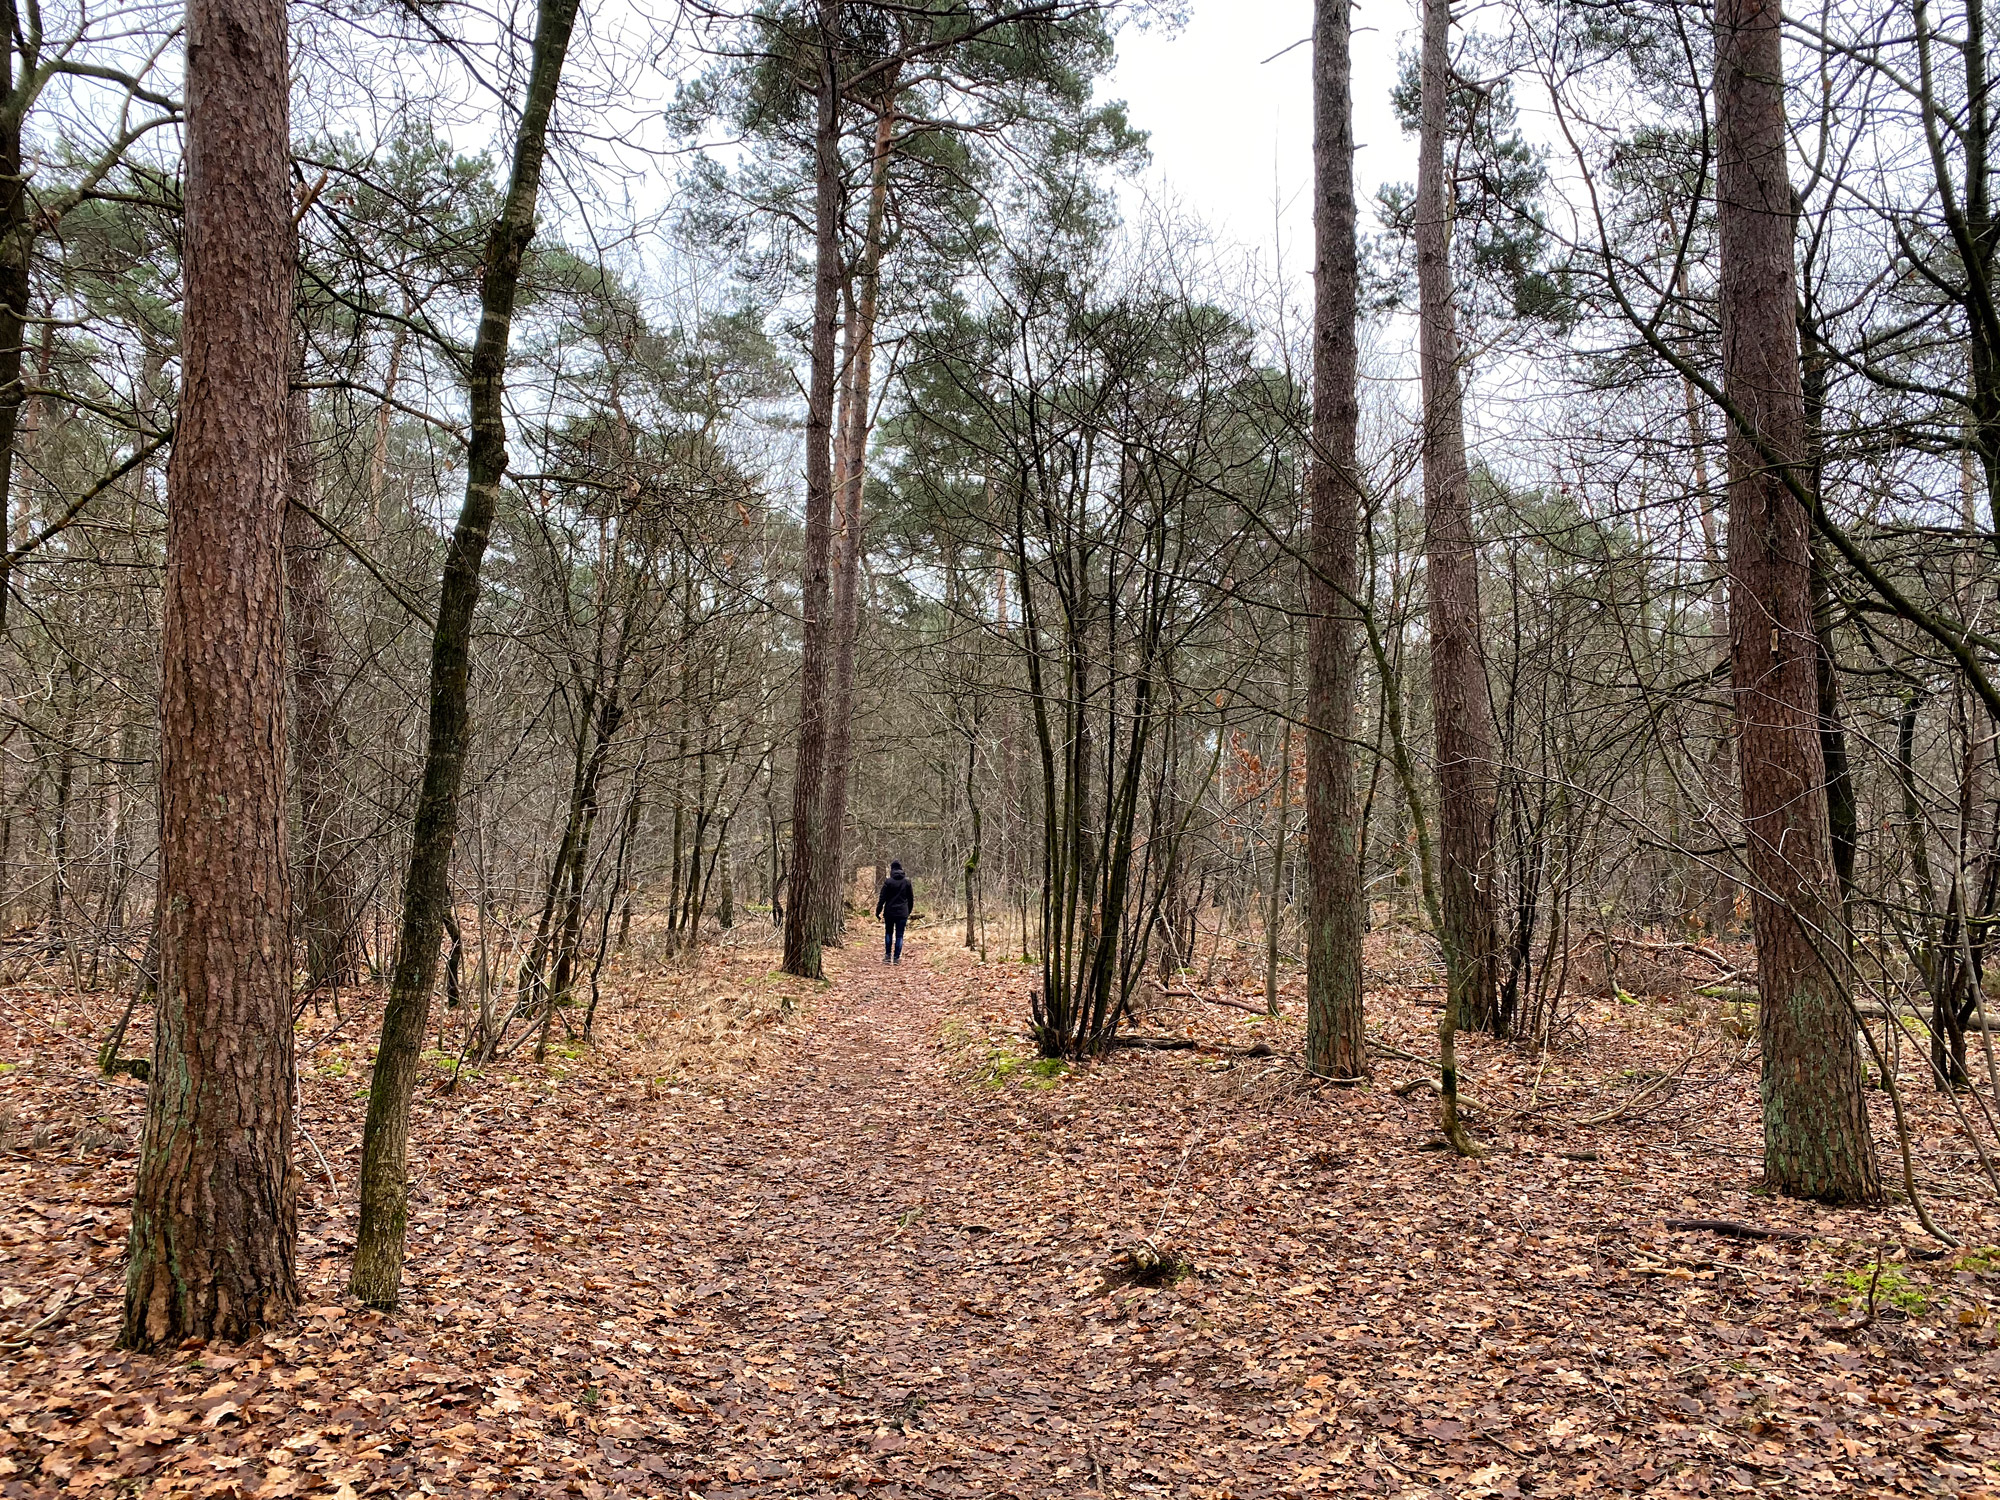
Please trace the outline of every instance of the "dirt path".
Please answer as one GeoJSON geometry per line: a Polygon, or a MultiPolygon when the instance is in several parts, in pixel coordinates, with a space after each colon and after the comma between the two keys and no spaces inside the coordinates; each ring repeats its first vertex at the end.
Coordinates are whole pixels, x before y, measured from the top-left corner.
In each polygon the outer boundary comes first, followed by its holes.
{"type": "MultiPolygon", "coordinates": [[[[421,1110],[408,1299],[393,1318],[355,1309],[339,1292],[352,1234],[345,1193],[314,1183],[303,1211],[308,1317],[262,1347],[145,1361],[111,1351],[139,1091],[90,1084],[104,1139],[87,1150],[8,1153],[0,1301],[51,1322],[0,1346],[0,1496],[117,1493],[769,1496],[1403,1495],[1991,1493],[2000,1458],[1989,1407],[2000,1376],[1988,1324],[1954,1324],[1948,1308],[1836,1338],[1826,1289],[1892,1221],[1749,1198],[1742,1160],[1701,1146],[1716,1118],[1727,1140],[1754,1085],[1729,1074],[1678,1127],[1654,1120],[1565,1155],[1533,1125],[1487,1131],[1496,1157],[1478,1165],[1423,1152],[1430,1105],[1380,1090],[1305,1094],[1282,1066],[1181,1053],[1128,1056],[1064,1078],[993,1077],[991,1046],[1019,1021],[1024,970],[974,965],[929,933],[901,968],[883,969],[866,948],[833,959],[834,984],[742,1074],[650,1081],[604,1053],[485,1077],[421,1110]],[[1789,1224],[1817,1238],[1749,1245],[1660,1229],[1675,1213],[1789,1224]],[[1188,1252],[1195,1272],[1170,1286],[1127,1285],[1117,1253],[1144,1235],[1188,1252]]],[[[331,1046],[308,1053],[305,1118],[341,1187],[352,1181],[365,1057],[331,1046]]],[[[16,1016],[0,1090],[15,1114],[83,1086],[80,1065],[16,1016]]],[[[714,984],[770,985],[766,956],[744,953],[714,984]]],[[[669,1001],[635,991],[626,1012],[646,1025],[669,1001]]],[[[1930,1274],[1983,1293],[1979,1266],[1930,1274]]],[[[1378,1024],[1424,1025],[1381,1006],[1378,1024]]]]}
{"type": "MultiPolygon", "coordinates": [[[[1120,1342],[1099,1304],[1115,1207],[1145,1196],[1142,1182],[1090,1172],[1091,1198],[1078,1205],[1054,1190],[1068,1152],[1017,1095],[967,1088],[952,1079],[938,1037],[951,1018],[949,988],[915,956],[891,969],[862,954],[836,958],[837,987],[808,1048],[733,1104],[718,1172],[705,1120],[683,1120],[666,1149],[673,1174],[697,1182],[726,1231],[687,1257],[684,1314],[728,1334],[695,1376],[721,1431],[676,1454],[684,1480],[706,1496],[827,1492],[828,1484],[953,1495],[1065,1492],[1108,1480],[1113,1469],[1155,1468],[1136,1487],[1172,1486],[1174,1466],[1193,1474],[1199,1449],[1225,1436],[1226,1411],[1181,1406],[1177,1438],[1132,1452],[1138,1420],[1169,1403],[1179,1381],[1120,1342]],[[703,1462],[700,1449],[735,1425],[744,1461],[703,1462]]],[[[1222,1409],[1238,1404],[1222,1391],[1209,1393],[1222,1409]]]]}

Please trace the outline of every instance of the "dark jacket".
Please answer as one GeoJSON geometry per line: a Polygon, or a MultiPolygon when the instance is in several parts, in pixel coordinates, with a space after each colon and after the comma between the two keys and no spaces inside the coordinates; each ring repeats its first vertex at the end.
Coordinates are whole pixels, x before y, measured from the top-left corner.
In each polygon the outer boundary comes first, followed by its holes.
{"type": "Polygon", "coordinates": [[[907,919],[914,909],[914,887],[906,875],[893,875],[883,882],[878,898],[877,917],[901,917],[907,919]]]}

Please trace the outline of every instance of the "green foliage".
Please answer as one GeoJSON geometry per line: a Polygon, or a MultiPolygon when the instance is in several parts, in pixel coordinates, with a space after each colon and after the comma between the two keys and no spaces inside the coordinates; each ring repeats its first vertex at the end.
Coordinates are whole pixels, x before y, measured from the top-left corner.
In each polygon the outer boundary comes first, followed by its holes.
{"type": "Polygon", "coordinates": [[[754,7],[735,29],[726,61],[681,86],[669,124],[689,139],[719,132],[755,146],[732,165],[697,155],[683,183],[680,224],[689,241],[723,251],[752,285],[788,289],[811,275],[816,215],[815,172],[818,99],[827,66],[838,76],[840,92],[841,255],[851,268],[859,259],[879,122],[886,108],[894,121],[885,236],[883,306],[914,305],[995,250],[994,204],[1028,204],[1047,222],[1109,224],[1114,209],[1099,177],[1144,161],[1144,135],[1132,127],[1122,103],[1093,101],[1093,86],[1114,61],[1110,7],[1083,0],[1012,19],[1005,0],[933,0],[913,5],[847,4],[828,30],[814,6],[775,0],[754,7]]]}
{"type": "MultiPolygon", "coordinates": [[[[1569,277],[1553,256],[1554,244],[1540,200],[1547,185],[1546,152],[1521,135],[1509,80],[1473,81],[1456,72],[1446,109],[1447,169],[1451,176],[1453,247],[1461,315],[1470,324],[1514,318],[1565,330],[1576,317],[1569,277]]],[[[1387,184],[1378,193],[1378,211],[1386,230],[1365,246],[1363,274],[1369,298],[1377,308],[1392,309],[1415,305],[1416,190],[1410,183],[1387,184]]],[[[1406,51],[1390,101],[1406,133],[1417,132],[1421,99],[1419,57],[1406,51]]]]}

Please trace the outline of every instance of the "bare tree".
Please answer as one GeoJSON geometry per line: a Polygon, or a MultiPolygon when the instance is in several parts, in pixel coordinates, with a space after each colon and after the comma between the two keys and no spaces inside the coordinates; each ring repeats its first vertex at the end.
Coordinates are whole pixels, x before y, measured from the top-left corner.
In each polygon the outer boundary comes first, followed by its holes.
{"type": "Polygon", "coordinates": [[[373,1074],[363,1145],[356,1255],[349,1290],[372,1305],[394,1306],[399,1297],[407,1219],[407,1155],[410,1109],[449,903],[449,872],[457,833],[459,793],[468,739],[472,625],[480,591],[480,574],[506,469],[505,373],[523,261],[534,234],[547,134],[578,9],[578,0],[540,0],[525,103],[517,129],[509,186],[488,240],[482,269],[479,323],[469,367],[471,435],[464,502],[446,553],[431,653],[428,740],[405,880],[399,948],[373,1074]]]}

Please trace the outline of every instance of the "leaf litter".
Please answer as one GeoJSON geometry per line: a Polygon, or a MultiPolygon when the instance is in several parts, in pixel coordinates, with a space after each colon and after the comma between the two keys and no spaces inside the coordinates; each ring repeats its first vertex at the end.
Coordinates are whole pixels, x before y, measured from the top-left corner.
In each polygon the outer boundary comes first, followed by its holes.
{"type": "MultiPolygon", "coordinates": [[[[1433,1152],[1435,1099],[1392,1087],[1420,1073],[1434,1016],[1432,980],[1374,939],[1369,1018],[1382,1060],[1370,1087],[1316,1088],[1294,1068],[1299,1022],[1251,1015],[1262,993],[1240,973],[1208,986],[1239,1006],[1156,995],[1139,1029],[1195,1042],[1056,1071],[993,1064],[1033,1056],[1019,1029],[1031,968],[973,960],[939,930],[900,968],[884,970],[863,945],[832,956],[825,987],[774,976],[769,950],[709,948],[690,966],[619,969],[599,1015],[597,1043],[463,1073],[440,1051],[415,1121],[410,1259],[402,1308],[385,1317],[344,1296],[374,996],[301,1026],[301,1318],[253,1344],[148,1359],[114,1350],[142,1086],[96,1076],[92,1047],[114,998],[17,987],[0,995],[0,1390],[0,1496],[90,1495],[1183,1496],[1214,1500],[1310,1495],[2000,1495],[1994,1319],[2000,1252],[1935,1254],[1902,1204],[1868,1213],[1758,1196],[1755,1060],[1720,1007],[1682,995],[1591,1000],[1547,1052],[1462,1039],[1482,1163],[1433,1152]]],[[[1913,1086],[1906,1100],[1922,1122],[1918,1176],[1968,1247],[2000,1243],[2000,1221],[1942,1104],[1913,1086]]],[[[1885,1098],[1872,1094],[1878,1144],[1892,1140],[1885,1098]]]]}

